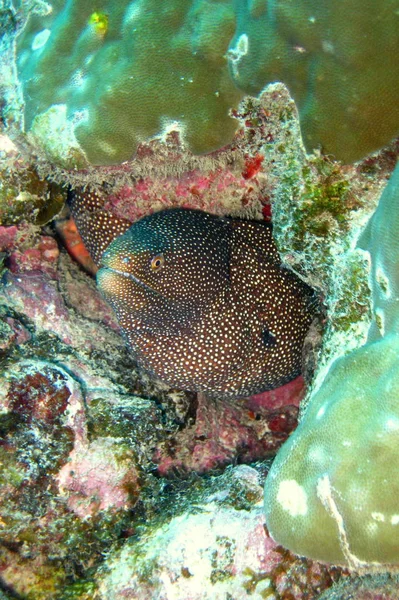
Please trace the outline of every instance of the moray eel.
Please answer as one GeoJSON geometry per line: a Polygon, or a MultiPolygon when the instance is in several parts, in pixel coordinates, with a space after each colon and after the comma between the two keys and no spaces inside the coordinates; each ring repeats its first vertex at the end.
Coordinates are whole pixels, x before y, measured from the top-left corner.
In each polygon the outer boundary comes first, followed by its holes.
{"type": "Polygon", "coordinates": [[[311,323],[318,313],[319,304],[314,291],[282,264],[271,233],[271,226],[266,223],[220,217],[196,210],[179,208],[164,210],[145,217],[133,224],[111,216],[102,209],[103,200],[95,193],[74,194],[69,203],[85,244],[100,268],[97,274],[98,286],[113,309],[138,362],[144,369],[174,387],[226,397],[243,397],[279,387],[301,374],[302,348],[311,323]]]}

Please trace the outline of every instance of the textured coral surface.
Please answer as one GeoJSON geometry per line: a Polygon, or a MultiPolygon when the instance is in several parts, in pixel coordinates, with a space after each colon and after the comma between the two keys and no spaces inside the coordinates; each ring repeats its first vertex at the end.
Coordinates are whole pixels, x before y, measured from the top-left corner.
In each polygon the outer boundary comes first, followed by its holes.
{"type": "Polygon", "coordinates": [[[171,0],[166,4],[160,0],[81,2],[64,2],[56,0],[49,4],[36,1],[18,38],[18,70],[23,89],[26,126],[30,139],[39,151],[64,165],[115,164],[131,158],[140,142],[167,131],[173,122],[177,123],[187,146],[196,153],[210,152],[230,142],[237,125],[230,113],[245,93],[258,94],[269,82],[284,81],[299,105],[305,143],[310,150],[321,143],[324,150],[348,162],[357,159],[389,142],[398,132],[398,0],[347,0],[344,5],[337,0],[324,3],[308,0],[285,0],[270,4],[264,0],[242,2],[202,0],[171,0]],[[379,117],[381,109],[385,112],[383,122],[379,117]]]}

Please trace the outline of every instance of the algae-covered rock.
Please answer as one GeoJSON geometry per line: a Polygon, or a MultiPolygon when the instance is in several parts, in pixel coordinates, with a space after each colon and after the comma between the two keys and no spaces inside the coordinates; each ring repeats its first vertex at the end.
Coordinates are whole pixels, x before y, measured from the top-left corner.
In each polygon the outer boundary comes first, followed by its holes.
{"type": "Polygon", "coordinates": [[[357,577],[344,578],[338,583],[321,595],[317,600],[347,600],[349,597],[352,600],[399,600],[399,579],[398,574],[384,573],[378,573],[370,576],[370,574],[357,577]]]}
{"type": "Polygon", "coordinates": [[[188,505],[176,506],[174,515],[165,517],[159,522],[145,524],[142,529],[140,539],[129,540],[122,549],[111,554],[96,579],[99,600],[116,600],[120,598],[135,600],[146,600],[150,598],[163,598],[167,600],[223,600],[227,598],[242,600],[249,597],[258,600],[265,598],[294,598],[298,600],[314,597],[340,577],[342,571],[297,558],[274,543],[265,533],[261,511],[259,477],[256,470],[245,466],[239,466],[227,471],[223,476],[209,480],[190,492],[188,505]],[[231,502],[238,492],[238,502],[231,502]]]}
{"type": "Polygon", "coordinates": [[[8,137],[0,133],[0,225],[9,225],[21,222],[28,222],[34,224],[42,225],[50,221],[61,209],[65,200],[62,188],[54,183],[40,177],[34,164],[27,165],[18,154],[17,149],[8,137]]]}
{"type": "Polygon", "coordinates": [[[399,522],[399,481],[396,467],[399,459],[399,354],[397,277],[399,258],[399,214],[397,210],[399,199],[399,166],[397,166],[361,241],[361,245],[370,252],[374,318],[367,343],[332,365],[324,381],[311,397],[304,417],[297,429],[278,455],[266,481],[265,492],[266,521],[271,534],[276,540],[297,553],[328,562],[355,567],[398,564],[399,548],[397,541],[399,522]]]}

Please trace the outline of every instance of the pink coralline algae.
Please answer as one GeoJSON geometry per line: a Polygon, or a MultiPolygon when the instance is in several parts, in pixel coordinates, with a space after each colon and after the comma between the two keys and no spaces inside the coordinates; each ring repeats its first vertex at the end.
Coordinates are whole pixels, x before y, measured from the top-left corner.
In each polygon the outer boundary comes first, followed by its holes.
{"type": "Polygon", "coordinates": [[[50,278],[56,278],[56,270],[59,253],[59,248],[55,239],[49,236],[40,236],[35,244],[22,250],[18,249],[10,253],[9,260],[9,268],[12,273],[17,274],[28,271],[33,272],[38,271],[45,274],[50,278]]]}
{"type": "Polygon", "coordinates": [[[119,446],[117,441],[107,438],[97,438],[94,442],[77,444],[71,453],[67,462],[56,477],[61,496],[67,497],[67,506],[83,520],[91,517],[101,511],[110,510],[126,510],[132,507],[139,493],[138,473],[134,466],[134,460],[133,453],[119,446]]]}
{"type": "MultiPolygon", "coordinates": [[[[209,211],[216,214],[225,214],[233,209],[232,200],[235,205],[236,211],[241,209],[241,205],[258,204],[259,200],[259,181],[253,180],[250,184],[245,181],[250,178],[248,169],[251,168],[244,164],[242,173],[236,172],[230,167],[218,168],[206,175],[197,169],[176,176],[160,177],[145,177],[141,179],[133,186],[126,186],[108,198],[104,208],[108,210],[114,210],[117,216],[126,218],[132,222],[148,214],[148,208],[153,211],[174,207],[193,208],[209,211]]],[[[251,178],[256,174],[253,170],[251,178]]]]}
{"type": "Polygon", "coordinates": [[[242,401],[220,403],[199,393],[194,421],[181,431],[169,437],[154,455],[154,461],[158,466],[158,471],[162,476],[179,471],[196,471],[202,473],[229,464],[235,460],[242,462],[251,462],[275,452],[296,426],[299,400],[303,395],[304,384],[302,378],[297,378],[289,384],[242,401]]]}

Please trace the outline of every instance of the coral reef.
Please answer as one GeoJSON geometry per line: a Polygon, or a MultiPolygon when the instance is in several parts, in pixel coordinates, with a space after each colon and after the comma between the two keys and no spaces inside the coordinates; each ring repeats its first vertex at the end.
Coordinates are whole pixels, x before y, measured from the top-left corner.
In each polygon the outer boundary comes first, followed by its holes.
{"type": "Polygon", "coordinates": [[[399,525],[399,483],[396,473],[399,446],[398,379],[398,305],[397,275],[399,266],[398,238],[399,166],[397,166],[381,197],[378,207],[360,240],[360,246],[371,254],[371,285],[373,300],[373,316],[367,343],[333,363],[324,381],[310,398],[307,410],[298,428],[281,450],[266,480],[265,493],[266,521],[272,536],[286,547],[299,554],[337,564],[346,564],[354,568],[370,565],[393,565],[398,563],[397,529],[399,525]]]}
{"type": "Polygon", "coordinates": [[[274,453],[296,426],[299,402],[304,393],[303,379],[299,377],[290,383],[275,390],[254,396],[247,400],[224,402],[222,411],[220,401],[208,398],[205,394],[199,394],[195,420],[190,426],[172,435],[157,451],[153,458],[158,466],[158,472],[164,476],[174,472],[183,473],[188,470],[193,470],[198,473],[208,472],[222,465],[230,464],[235,461],[250,463],[259,457],[274,453]]]}
{"type": "MultiPolygon", "coordinates": [[[[26,222],[13,211],[13,200],[21,191],[17,185],[5,212],[9,225],[0,227],[2,261],[0,339],[2,406],[2,435],[6,441],[7,461],[3,461],[2,514],[1,548],[2,587],[35,599],[93,598],[111,585],[105,567],[101,569],[103,555],[109,553],[110,573],[120,573],[124,564],[142,564],[134,549],[137,544],[154,558],[146,573],[163,562],[162,544],[153,548],[144,539],[165,540],[160,533],[168,530],[168,540],[183,539],[178,518],[195,525],[195,515],[188,506],[206,506],[208,495],[189,495],[209,480],[203,474],[236,462],[252,462],[274,454],[295,427],[299,403],[304,394],[303,378],[263,395],[228,403],[167,388],[137,369],[121,337],[113,314],[89,278],[58,245],[62,235],[72,255],[87,259],[65,214],[58,219],[57,227],[33,225],[35,208],[27,199],[26,222]]],[[[351,231],[358,231],[374,206],[397,154],[396,146],[358,165],[344,168],[321,156],[306,156],[301,143],[296,110],[284,87],[276,84],[258,100],[246,100],[235,114],[241,125],[232,146],[211,157],[194,157],[182,149],[178,136],[171,135],[163,146],[157,141],[142,145],[135,162],[116,170],[48,171],[60,183],[66,180],[78,185],[88,183],[108,193],[106,209],[120,217],[139,218],[152,201],[151,211],[167,206],[193,206],[217,213],[271,219],[285,260],[336,302],[330,305],[324,364],[343,348],[359,343],[370,322],[364,259],[354,247],[351,231]],[[332,274],[338,270],[348,275],[346,284],[337,286],[332,274]]],[[[338,572],[296,557],[266,539],[270,561],[254,561],[241,571],[234,561],[210,567],[200,585],[237,590],[236,597],[288,597],[290,584],[298,597],[311,597],[331,586],[338,572]],[[297,583],[284,583],[285,573],[291,573],[297,583]],[[234,572],[223,580],[224,566],[234,572]]],[[[253,509],[251,498],[259,499],[259,481],[254,495],[245,493],[240,476],[230,486],[216,477],[213,493],[236,505],[223,508],[223,518],[230,515],[238,529],[243,510],[253,509]]],[[[17,165],[23,182],[31,180],[32,167],[19,159],[15,149],[4,143],[3,181],[8,181],[8,168],[17,165]]],[[[190,568],[177,578],[177,590],[200,580],[184,576],[190,568]]],[[[308,381],[314,369],[315,355],[310,351],[305,376],[308,381]]],[[[261,507],[257,506],[253,517],[260,537],[261,507]]],[[[165,593],[159,579],[152,582],[151,593],[165,593]]],[[[37,195],[37,206],[44,205],[40,196],[48,192],[45,184],[37,195]]],[[[220,546],[209,542],[209,561],[220,546]]],[[[310,349],[319,336],[314,331],[308,342],[310,349]]],[[[237,532],[234,542],[239,546],[241,534],[237,532]]],[[[266,540],[257,536],[256,548],[266,540]]],[[[205,528],[213,525],[201,516],[205,528]]]]}
{"type": "Polygon", "coordinates": [[[189,600],[236,598],[272,598],[276,600],[294,598],[298,600],[314,597],[341,577],[341,570],[335,567],[329,568],[294,556],[275,544],[265,533],[261,508],[261,490],[258,473],[249,467],[241,466],[228,471],[223,477],[209,482],[201,494],[201,501],[191,499],[191,509],[186,507],[184,511],[176,510],[176,514],[154,527],[144,526],[140,540],[132,540],[106,562],[98,578],[98,599],[111,599],[124,598],[141,600],[157,597],[189,600]]]}
{"type": "Polygon", "coordinates": [[[33,166],[30,170],[26,170],[26,165],[22,166],[21,161],[16,160],[8,165],[2,165],[2,171],[0,175],[0,223],[4,225],[15,224],[22,221],[28,221],[32,224],[42,225],[50,221],[61,209],[65,201],[65,195],[57,185],[44,180],[39,177],[33,166]]]}
{"type": "MultiPolygon", "coordinates": [[[[1,589],[37,600],[94,596],[90,576],[102,561],[102,555],[134,534],[140,518],[151,523],[161,506],[169,507],[170,495],[163,491],[167,485],[160,477],[203,473],[242,460],[257,460],[274,453],[295,426],[299,400],[303,395],[303,379],[295,380],[289,389],[283,389],[230,406],[208,400],[198,402],[194,396],[159,384],[138,370],[121,336],[113,314],[96,290],[94,281],[79,268],[59,245],[55,228],[23,222],[14,214],[16,225],[0,226],[0,251],[2,255],[0,294],[0,424],[1,431],[0,534],[1,589]]],[[[31,222],[31,212],[27,209],[26,217],[31,222]]],[[[25,166],[28,176],[31,168],[29,164],[25,166]]]]}
{"type": "Polygon", "coordinates": [[[1,403],[0,424],[2,440],[1,449],[1,553],[0,557],[2,581],[17,594],[41,599],[54,597],[59,587],[80,570],[86,561],[98,560],[105,547],[117,537],[128,510],[136,503],[140,488],[137,482],[137,470],[133,450],[126,449],[122,458],[123,444],[113,445],[111,437],[102,444],[97,440],[95,444],[89,442],[84,399],[81,388],[64,367],[38,359],[27,359],[9,364],[1,377],[1,403]],[[85,461],[91,463],[90,469],[102,467],[102,471],[89,478],[83,467],[85,461]],[[105,477],[113,466],[114,478],[105,477]],[[77,452],[80,460],[72,461],[77,452]],[[20,576],[21,569],[26,576],[20,576]]]}
{"type": "Polygon", "coordinates": [[[257,95],[269,82],[284,81],[299,105],[305,143],[310,150],[321,143],[324,151],[348,162],[357,159],[389,142],[398,132],[398,71],[397,0],[387,0],[383,2],[351,0],[342,5],[336,0],[326,6],[311,0],[277,2],[271,10],[265,0],[243,3],[205,0],[160,2],[156,0],[116,3],[109,1],[68,4],[55,0],[50,4],[39,2],[27,3],[23,24],[19,23],[17,46],[18,73],[22,86],[25,105],[25,127],[32,144],[52,161],[70,168],[90,164],[115,164],[131,159],[139,143],[164,134],[175,124],[188,148],[197,153],[209,152],[230,143],[237,125],[230,113],[246,93],[257,95]],[[382,105],[385,119],[379,119],[382,105]]]}
{"type": "Polygon", "coordinates": [[[310,600],[314,598],[397,600],[397,576],[385,574],[358,577],[344,568],[314,562],[311,557],[346,564],[357,569],[390,568],[397,562],[397,435],[397,214],[398,172],[394,175],[368,228],[356,244],[398,159],[398,142],[354,165],[343,166],[326,153],[350,162],[389,142],[398,133],[397,0],[322,4],[307,0],[233,2],[228,0],[110,2],[4,1],[0,7],[0,408],[0,597],[36,600],[91,600],[116,597],[139,598],[310,600]],[[96,289],[94,282],[68,255],[61,243],[90,273],[95,270],[65,211],[58,215],[69,183],[104,194],[106,211],[129,222],[167,207],[199,208],[215,214],[271,220],[281,258],[327,301],[326,325],[321,358],[316,353],[321,331],[312,330],[305,342],[303,376],[272,392],[232,402],[169,388],[136,367],[113,314],[96,289]],[[296,426],[299,411],[302,422],[278,455],[267,479],[266,507],[271,533],[279,539],[278,526],[292,531],[280,540],[309,558],[299,558],[273,540],[264,527],[261,486],[274,455],[296,426]],[[282,79],[296,101],[307,151],[320,144],[325,154],[304,152],[296,106],[283,84],[264,85],[282,79]],[[371,257],[371,284],[368,280],[368,253],[371,257]],[[312,387],[304,401],[305,381],[312,387]]]}

